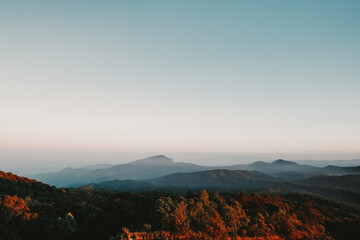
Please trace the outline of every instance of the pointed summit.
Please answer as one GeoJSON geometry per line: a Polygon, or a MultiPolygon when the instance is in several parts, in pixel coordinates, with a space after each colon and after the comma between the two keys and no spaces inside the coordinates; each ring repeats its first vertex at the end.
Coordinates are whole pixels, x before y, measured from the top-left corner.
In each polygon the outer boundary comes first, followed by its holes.
{"type": "Polygon", "coordinates": [[[142,165],[146,164],[159,165],[170,165],[174,163],[172,159],[167,157],[163,155],[157,155],[155,156],[154,156],[138,160],[131,162],[130,164],[142,165]]]}

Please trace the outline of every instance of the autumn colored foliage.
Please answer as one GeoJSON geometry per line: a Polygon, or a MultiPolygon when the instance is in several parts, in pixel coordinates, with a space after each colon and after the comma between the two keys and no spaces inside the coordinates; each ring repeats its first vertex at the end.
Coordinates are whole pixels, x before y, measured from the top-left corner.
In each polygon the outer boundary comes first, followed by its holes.
{"type": "Polygon", "coordinates": [[[8,172],[0,171],[0,177],[1,179],[5,179],[18,182],[30,183],[33,182],[38,182],[38,181],[24,177],[21,177],[15,174],[8,172]]]}
{"type": "Polygon", "coordinates": [[[301,194],[285,195],[249,193],[242,192],[238,193],[190,192],[183,194],[171,192],[144,192],[140,193],[116,192],[101,190],[93,190],[89,187],[74,189],[60,189],[38,182],[7,173],[1,172],[0,183],[0,239],[36,239],[40,240],[55,239],[108,239],[195,239],[280,240],[291,240],[304,239],[315,240],[338,239],[344,240],[357,239],[360,234],[360,210],[343,204],[301,194]]]}
{"type": "Polygon", "coordinates": [[[27,205],[26,200],[16,197],[18,196],[12,196],[6,195],[0,198],[0,230],[4,235],[10,232],[10,236],[15,234],[15,230],[10,227],[13,225],[18,226],[22,226],[31,220],[37,218],[37,213],[32,213],[27,205]]]}
{"type": "Polygon", "coordinates": [[[325,220],[325,216],[313,207],[311,202],[308,201],[298,208],[293,208],[285,201],[276,195],[272,197],[268,195],[262,196],[256,193],[249,195],[241,193],[227,199],[217,192],[211,196],[204,190],[199,196],[193,197],[162,197],[157,200],[155,204],[155,212],[160,222],[160,228],[162,232],[144,233],[135,232],[135,233],[126,232],[113,239],[157,239],[161,235],[167,234],[169,239],[295,239],[332,239],[331,235],[327,233],[323,224],[325,220]]]}

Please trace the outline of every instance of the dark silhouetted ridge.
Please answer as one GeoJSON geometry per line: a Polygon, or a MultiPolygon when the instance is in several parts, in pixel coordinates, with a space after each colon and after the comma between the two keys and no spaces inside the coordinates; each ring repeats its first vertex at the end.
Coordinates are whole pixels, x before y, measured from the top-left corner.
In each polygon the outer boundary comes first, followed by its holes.
{"type": "Polygon", "coordinates": [[[299,165],[298,163],[290,161],[288,161],[281,159],[279,159],[275,161],[271,164],[282,165],[299,165]]]}
{"type": "Polygon", "coordinates": [[[155,179],[151,180],[150,182],[156,185],[163,186],[169,186],[187,188],[205,188],[210,189],[214,188],[231,189],[235,189],[256,188],[262,186],[262,183],[267,182],[272,182],[276,181],[276,179],[266,174],[254,171],[233,170],[219,169],[203,171],[198,172],[188,173],[176,173],[155,179]]]}

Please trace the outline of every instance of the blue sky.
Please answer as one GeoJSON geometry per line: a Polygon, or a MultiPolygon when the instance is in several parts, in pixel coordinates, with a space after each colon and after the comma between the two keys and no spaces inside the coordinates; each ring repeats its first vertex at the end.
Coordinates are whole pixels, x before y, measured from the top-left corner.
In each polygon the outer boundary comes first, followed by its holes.
{"type": "Polygon", "coordinates": [[[171,152],[264,152],[333,154],[360,154],[360,1],[354,1],[15,1],[0,2],[0,149],[77,150],[171,152]]]}

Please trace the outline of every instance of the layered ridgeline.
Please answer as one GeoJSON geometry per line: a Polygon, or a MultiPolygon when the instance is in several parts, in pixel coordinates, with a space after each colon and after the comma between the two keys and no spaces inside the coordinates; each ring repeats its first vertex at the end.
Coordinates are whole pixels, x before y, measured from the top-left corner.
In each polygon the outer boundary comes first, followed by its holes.
{"type": "MultiPolygon", "coordinates": [[[[253,179],[257,181],[264,177],[260,173],[267,175],[266,182],[281,181],[300,180],[317,176],[338,176],[352,174],[360,174],[360,167],[338,167],[334,166],[318,167],[300,164],[293,162],[280,159],[270,163],[260,161],[249,164],[243,164],[228,166],[202,166],[190,163],[176,162],[166,156],[160,155],[134,161],[129,163],[116,165],[108,167],[103,167],[98,169],[90,168],[81,168],[75,169],[71,168],[67,168],[59,172],[39,174],[31,177],[43,182],[60,187],[77,186],[86,185],[92,183],[99,183],[104,181],[117,180],[144,180],[153,179],[176,173],[190,173],[220,169],[227,170],[255,171],[259,173],[251,173],[256,175],[258,179],[253,179]]],[[[191,178],[193,175],[189,175],[191,178]]]]}
{"type": "Polygon", "coordinates": [[[214,167],[209,167],[201,166],[189,163],[175,162],[171,159],[163,155],[159,155],[123,164],[116,165],[107,168],[97,169],[80,168],[76,169],[70,168],[66,168],[59,172],[38,174],[31,177],[57,187],[79,186],[91,183],[97,183],[108,180],[116,180],[135,179],[137,180],[154,178],[167,175],[172,173],[183,172],[193,172],[211,169],[214,167]]]}
{"type": "MultiPolygon", "coordinates": [[[[95,190],[90,188],[64,189],[59,189],[37,181],[0,171],[0,239],[13,240],[29,240],[33,239],[44,240],[52,239],[59,240],[66,239],[71,240],[140,239],[222,239],[226,240],[235,239],[257,240],[262,239],[285,240],[311,239],[316,240],[330,239],[341,240],[356,240],[360,234],[360,209],[339,203],[301,194],[283,195],[249,193],[209,193],[205,191],[182,194],[171,192],[146,192],[136,193],[95,190]]],[[[200,172],[200,176],[191,176],[195,173],[182,173],[188,177],[196,178],[200,187],[202,179],[241,179],[249,181],[253,181],[259,178],[267,181],[273,178],[258,172],[222,170],[200,172]]],[[[182,182],[181,175],[174,174],[156,180],[167,180],[174,184],[182,182]]],[[[333,179],[334,186],[341,184],[341,179],[333,179]]],[[[212,180],[213,185],[216,181],[212,180]]]]}
{"type": "Polygon", "coordinates": [[[305,193],[345,202],[360,207],[360,193],[359,189],[360,177],[360,167],[340,167],[336,166],[316,167],[279,159],[273,162],[255,162],[251,164],[220,167],[201,166],[188,163],[177,163],[163,155],[159,155],[128,163],[95,169],[84,168],[80,169],[73,169],[67,168],[60,172],[37,175],[37,179],[49,184],[64,187],[90,186],[95,189],[110,189],[120,191],[126,191],[139,192],[149,190],[161,190],[183,192],[190,190],[197,191],[204,189],[211,191],[222,191],[231,192],[242,191],[282,193],[305,193]]]}
{"type": "Polygon", "coordinates": [[[142,180],[113,180],[90,184],[94,188],[112,189],[124,191],[163,190],[180,191],[197,190],[206,189],[212,191],[224,191],[257,190],[268,186],[280,180],[262,173],[254,171],[235,170],[215,169],[216,170],[211,170],[189,173],[176,173],[152,179],[142,180]]]}
{"type": "Polygon", "coordinates": [[[95,189],[111,189],[121,191],[129,191],[136,192],[156,190],[170,191],[184,193],[190,190],[195,191],[199,191],[203,189],[214,192],[218,191],[227,192],[234,192],[241,191],[265,193],[294,194],[305,194],[314,195],[332,200],[341,201],[354,206],[360,207],[360,191],[359,187],[360,179],[360,175],[326,176],[311,177],[301,180],[294,180],[288,181],[258,172],[254,171],[234,170],[225,170],[211,170],[192,173],[178,173],[172,174],[158,178],[145,180],[113,180],[96,183],[89,185],[95,189]]]}

